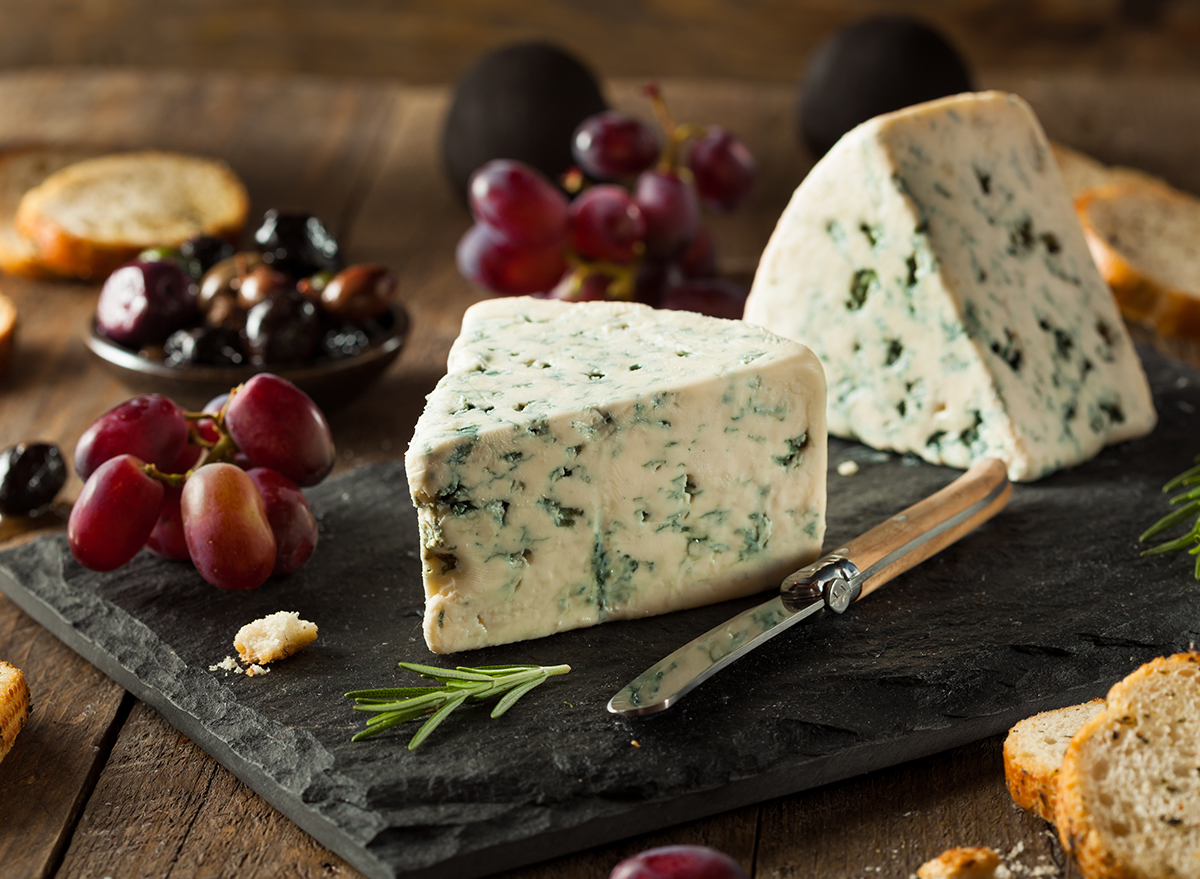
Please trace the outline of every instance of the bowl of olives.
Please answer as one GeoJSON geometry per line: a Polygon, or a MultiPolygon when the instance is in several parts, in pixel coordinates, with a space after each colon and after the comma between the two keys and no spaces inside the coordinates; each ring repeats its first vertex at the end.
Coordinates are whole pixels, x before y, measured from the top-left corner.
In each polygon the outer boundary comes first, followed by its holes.
{"type": "Polygon", "coordinates": [[[239,251],[226,241],[202,236],[175,248],[152,249],[114,271],[105,282],[84,339],[89,351],[125,383],[137,391],[157,391],[197,405],[265,370],[280,375],[303,389],[325,409],[351,400],[394,361],[402,349],[409,327],[408,314],[395,297],[396,277],[385,265],[343,263],[336,240],[316,216],[268,211],[254,236],[255,249],[239,251]]]}

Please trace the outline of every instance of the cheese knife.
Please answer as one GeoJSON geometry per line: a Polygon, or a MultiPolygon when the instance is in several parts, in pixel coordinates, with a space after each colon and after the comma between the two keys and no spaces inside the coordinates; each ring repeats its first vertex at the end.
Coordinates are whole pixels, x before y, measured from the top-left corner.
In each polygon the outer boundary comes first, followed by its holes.
{"type": "Polygon", "coordinates": [[[758,646],[806,618],[826,609],[841,614],[853,603],[953,543],[1002,510],[1012,493],[1003,461],[990,458],[977,463],[950,484],[791,575],[782,582],[779,595],[736,616],[685,645],[646,670],[610,699],[607,710],[623,716],[649,715],[667,709],[702,682],[758,646]]]}

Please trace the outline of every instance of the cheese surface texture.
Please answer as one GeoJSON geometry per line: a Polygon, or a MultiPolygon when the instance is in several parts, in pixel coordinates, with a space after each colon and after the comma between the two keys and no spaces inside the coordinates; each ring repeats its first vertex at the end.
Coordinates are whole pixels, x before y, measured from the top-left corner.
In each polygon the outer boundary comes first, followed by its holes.
{"type": "Polygon", "coordinates": [[[468,310],[449,357],[447,373],[429,396],[406,456],[406,470],[420,525],[425,591],[425,637],[432,652],[445,653],[534,638],[606,621],[651,615],[754,594],[817,557],[825,528],[827,442],[824,377],[819,362],[809,349],[748,324],[624,302],[571,303],[519,297],[483,301],[468,310]]]}
{"type": "Polygon", "coordinates": [[[1030,108],[1017,96],[991,92],[946,98],[876,118],[852,130],[816,165],[794,194],[761,258],[744,319],[813,348],[826,368],[829,433],[860,440],[872,447],[915,454],[930,462],[963,468],[984,457],[999,457],[1007,463],[1011,480],[1032,480],[1091,458],[1105,445],[1147,434],[1157,421],[1148,384],[1108,287],[1095,268],[1043,132],[1030,108]]]}

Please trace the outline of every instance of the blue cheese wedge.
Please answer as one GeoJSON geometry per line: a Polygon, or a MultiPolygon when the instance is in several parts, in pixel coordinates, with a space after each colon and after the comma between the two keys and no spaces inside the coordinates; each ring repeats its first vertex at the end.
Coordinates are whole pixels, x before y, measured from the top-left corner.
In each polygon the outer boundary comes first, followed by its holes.
{"type": "Polygon", "coordinates": [[[450,353],[447,374],[430,395],[406,455],[406,472],[419,519],[425,590],[425,638],[432,652],[446,653],[528,639],[608,621],[663,613],[754,594],[817,557],[825,528],[827,442],[824,375],[809,349],[748,324],[623,302],[572,303],[521,297],[486,300],[469,309],[450,353]]]}
{"type": "Polygon", "coordinates": [[[745,311],[745,319],[813,348],[825,366],[830,434],[857,439],[876,448],[916,454],[929,462],[963,468],[984,457],[1003,458],[1012,480],[1031,480],[1087,460],[1106,445],[1149,433],[1156,421],[1148,383],[1109,290],[1095,267],[1044,135],[1029,106],[1014,95],[993,92],[955,96],[875,118],[851,131],[817,164],[795,192],[762,257],[745,311]]]}

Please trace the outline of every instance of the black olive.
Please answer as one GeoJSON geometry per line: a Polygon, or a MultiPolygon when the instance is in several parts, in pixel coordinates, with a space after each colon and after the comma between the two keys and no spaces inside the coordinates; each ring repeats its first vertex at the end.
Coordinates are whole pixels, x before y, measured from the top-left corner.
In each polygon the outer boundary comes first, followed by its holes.
{"type": "Polygon", "coordinates": [[[315,305],[296,291],[292,290],[268,298],[247,311],[244,332],[246,348],[254,364],[286,363],[307,360],[316,352],[321,331],[321,324],[315,305]]]}
{"type": "Polygon", "coordinates": [[[54,499],[67,480],[67,466],[57,446],[45,443],[17,444],[0,452],[0,515],[26,515],[47,506],[54,499]]]}
{"type": "Polygon", "coordinates": [[[226,240],[212,236],[202,235],[189,240],[180,245],[179,251],[182,258],[187,260],[194,279],[198,281],[210,269],[218,263],[233,256],[236,249],[226,240]]]}
{"type": "Polygon", "coordinates": [[[282,212],[273,209],[267,211],[259,228],[255,231],[254,238],[261,253],[263,262],[279,271],[298,279],[325,271],[337,273],[342,267],[342,260],[337,240],[320,219],[310,214],[282,212]]]}
{"type": "Polygon", "coordinates": [[[945,37],[926,24],[907,16],[885,15],[865,19],[840,29],[818,46],[803,78],[797,98],[797,117],[800,137],[816,157],[822,156],[844,133],[870,118],[922,102],[972,90],[972,76],[961,56],[945,37]]]}
{"type": "Polygon", "coordinates": [[[492,159],[503,158],[526,162],[554,181],[572,166],[571,143],[574,130],[585,118],[608,108],[595,77],[579,60],[555,46],[545,43],[522,43],[501,48],[482,57],[458,82],[442,135],[443,162],[453,187],[465,205],[469,178],[476,169],[492,159]]]}
{"type": "Polygon", "coordinates": [[[339,360],[360,355],[370,347],[370,338],[363,328],[352,325],[346,325],[326,330],[321,341],[321,354],[333,360],[339,360]]]}
{"type": "Polygon", "coordinates": [[[203,365],[240,365],[245,363],[246,359],[240,334],[220,326],[203,326],[178,331],[170,336],[164,344],[164,362],[170,366],[203,365]]]}

